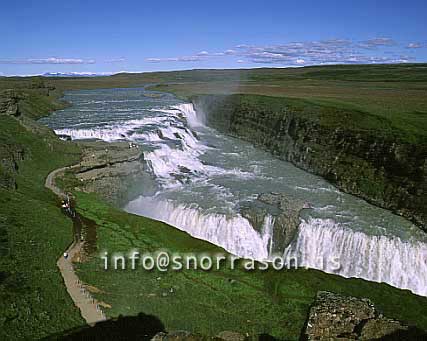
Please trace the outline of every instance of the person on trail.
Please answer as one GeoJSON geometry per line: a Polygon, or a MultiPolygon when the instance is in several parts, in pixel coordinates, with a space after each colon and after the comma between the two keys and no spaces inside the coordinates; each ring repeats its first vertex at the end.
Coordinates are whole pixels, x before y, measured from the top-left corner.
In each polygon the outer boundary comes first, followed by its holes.
{"type": "Polygon", "coordinates": [[[68,258],[68,253],[66,252],[65,251],[63,255],[65,260],[69,259],[68,258]]]}

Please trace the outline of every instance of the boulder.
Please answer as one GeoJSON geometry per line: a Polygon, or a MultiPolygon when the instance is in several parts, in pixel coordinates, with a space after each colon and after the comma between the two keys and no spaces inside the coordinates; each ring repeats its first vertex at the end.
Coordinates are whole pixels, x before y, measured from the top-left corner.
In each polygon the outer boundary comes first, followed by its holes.
{"type": "Polygon", "coordinates": [[[304,334],[305,340],[369,340],[382,339],[388,335],[409,333],[411,328],[398,321],[384,317],[381,313],[378,312],[374,305],[369,299],[344,296],[335,293],[320,291],[317,295],[316,299],[310,310],[304,334]]]}
{"type": "Polygon", "coordinates": [[[218,338],[222,340],[229,341],[245,341],[246,337],[243,335],[237,332],[229,331],[223,331],[218,334],[217,337],[218,338]]]}

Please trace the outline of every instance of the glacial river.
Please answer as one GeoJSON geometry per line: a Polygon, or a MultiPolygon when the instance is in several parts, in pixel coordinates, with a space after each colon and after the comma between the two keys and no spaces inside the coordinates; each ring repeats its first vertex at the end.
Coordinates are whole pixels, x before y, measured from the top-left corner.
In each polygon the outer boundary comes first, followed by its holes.
{"type": "Polygon", "coordinates": [[[347,277],[356,277],[378,282],[385,282],[395,287],[408,289],[420,295],[427,296],[427,235],[404,219],[355,197],[341,192],[323,179],[303,171],[286,162],[274,158],[268,153],[258,149],[245,142],[221,134],[203,124],[203,119],[194,110],[192,105],[181,101],[169,94],[148,91],[142,89],[110,89],[66,92],[65,99],[74,105],[40,120],[60,134],[69,135],[73,139],[101,139],[106,141],[125,140],[139,144],[144,152],[144,156],[154,180],[142,187],[147,189],[123,207],[126,211],[164,221],[198,238],[210,241],[239,256],[264,260],[273,257],[270,250],[274,217],[267,216],[261,229],[256,229],[238,212],[241,206],[256,199],[258,194],[271,192],[282,193],[310,204],[311,208],[301,211],[301,220],[296,238],[283,252],[284,256],[298,259],[298,264],[347,277]],[[340,266],[337,271],[335,262],[324,261],[338,258],[340,266]]]}

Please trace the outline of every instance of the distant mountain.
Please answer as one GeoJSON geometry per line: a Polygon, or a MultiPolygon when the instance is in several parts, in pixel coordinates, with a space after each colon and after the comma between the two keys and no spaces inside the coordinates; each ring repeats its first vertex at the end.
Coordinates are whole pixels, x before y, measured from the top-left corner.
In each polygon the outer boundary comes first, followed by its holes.
{"type": "Polygon", "coordinates": [[[41,75],[44,77],[88,77],[105,76],[109,76],[115,73],[111,72],[103,72],[99,73],[93,72],[48,72],[41,75]]]}

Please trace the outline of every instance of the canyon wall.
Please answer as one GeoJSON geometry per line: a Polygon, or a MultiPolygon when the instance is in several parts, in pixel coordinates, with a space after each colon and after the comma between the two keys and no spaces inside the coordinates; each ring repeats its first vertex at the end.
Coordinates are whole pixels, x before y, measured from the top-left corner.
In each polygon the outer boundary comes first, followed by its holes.
{"type": "Polygon", "coordinates": [[[427,231],[427,146],[424,140],[417,139],[412,141],[405,136],[401,136],[386,118],[352,110],[318,105],[293,99],[251,95],[205,95],[191,98],[196,110],[205,120],[207,125],[220,131],[246,140],[269,151],[274,155],[292,163],[300,168],[323,177],[345,192],[358,196],[376,205],[390,210],[411,220],[427,231]]]}

